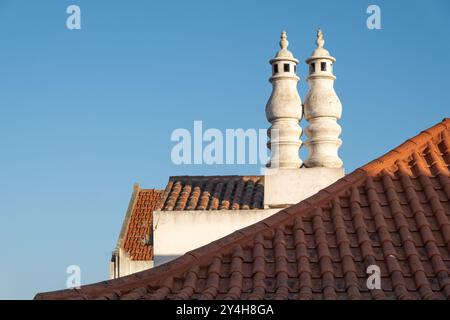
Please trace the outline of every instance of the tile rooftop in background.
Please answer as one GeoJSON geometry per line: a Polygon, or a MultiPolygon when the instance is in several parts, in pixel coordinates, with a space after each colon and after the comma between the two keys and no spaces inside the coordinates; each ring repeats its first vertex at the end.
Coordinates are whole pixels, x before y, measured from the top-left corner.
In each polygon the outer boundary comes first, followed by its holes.
{"type": "Polygon", "coordinates": [[[167,186],[165,190],[163,200],[158,209],[165,211],[196,210],[238,210],[263,209],[264,187],[264,176],[176,176],[170,178],[167,186]]]}
{"type": "Polygon", "coordinates": [[[129,219],[125,238],[123,242],[123,248],[129,256],[131,260],[153,260],[153,246],[146,241],[150,235],[151,236],[153,224],[153,211],[161,200],[163,192],[164,191],[151,189],[139,189],[137,192],[130,219],[129,219]]]}

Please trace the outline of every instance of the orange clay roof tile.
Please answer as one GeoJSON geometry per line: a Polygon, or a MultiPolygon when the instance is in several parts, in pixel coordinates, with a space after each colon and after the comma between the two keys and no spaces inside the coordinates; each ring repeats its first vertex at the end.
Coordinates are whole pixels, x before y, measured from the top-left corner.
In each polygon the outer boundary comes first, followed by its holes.
{"type": "MultiPolygon", "coordinates": [[[[450,299],[450,170],[450,119],[444,121],[414,137],[385,155],[356,170],[312,197],[255,224],[186,254],[167,264],[123,278],[85,286],[80,289],[38,294],[35,299],[317,299],[450,299]],[[381,269],[381,289],[368,290],[366,268],[374,263],[381,269]]],[[[241,186],[239,195],[235,195],[229,190],[240,181],[225,181],[220,185],[185,188],[187,183],[175,178],[163,204],[171,211],[175,206],[197,208],[244,206],[252,201],[249,195],[251,186],[241,186]],[[203,192],[210,194],[202,199],[203,192]]],[[[253,180],[257,186],[259,179],[253,180]]]]}
{"type": "Polygon", "coordinates": [[[170,178],[166,188],[164,192],[163,199],[157,209],[164,211],[197,210],[238,210],[263,209],[264,185],[264,178],[261,176],[175,176],[170,178]]]}
{"type": "Polygon", "coordinates": [[[137,192],[134,204],[132,210],[125,237],[123,240],[123,248],[132,260],[153,260],[153,246],[144,240],[151,235],[152,229],[153,210],[157,207],[161,199],[163,191],[151,189],[139,189],[137,192]]]}

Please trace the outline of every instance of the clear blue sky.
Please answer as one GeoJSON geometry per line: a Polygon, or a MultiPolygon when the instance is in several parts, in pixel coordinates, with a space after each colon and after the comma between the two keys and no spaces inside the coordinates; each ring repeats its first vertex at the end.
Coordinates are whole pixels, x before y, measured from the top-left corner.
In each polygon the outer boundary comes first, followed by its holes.
{"type": "Polygon", "coordinates": [[[110,1],[66,0],[40,1],[0,0],[0,241],[2,248],[0,267],[0,298],[32,298],[36,292],[65,288],[67,266],[75,263],[82,268],[82,284],[106,279],[111,251],[115,245],[134,183],[139,182],[144,187],[163,188],[170,175],[191,174],[258,174],[260,168],[254,165],[206,166],[176,166],[170,162],[170,133],[177,128],[192,128],[193,120],[203,120],[205,128],[267,128],[264,108],[271,91],[269,59],[277,52],[280,30],[287,29],[291,50],[302,61],[297,70],[300,76],[299,91],[303,99],[306,91],[306,59],[314,48],[315,29],[319,26],[325,31],[325,46],[337,59],[334,70],[337,77],[335,87],[343,105],[341,155],[349,172],[391,149],[410,137],[449,116],[450,86],[450,65],[446,54],[450,51],[450,1],[276,1],[110,1]],[[66,7],[71,4],[80,5],[82,14],[82,30],[69,31],[66,27],[66,7]],[[381,6],[382,30],[366,29],[366,8],[370,3],[381,6]]]}

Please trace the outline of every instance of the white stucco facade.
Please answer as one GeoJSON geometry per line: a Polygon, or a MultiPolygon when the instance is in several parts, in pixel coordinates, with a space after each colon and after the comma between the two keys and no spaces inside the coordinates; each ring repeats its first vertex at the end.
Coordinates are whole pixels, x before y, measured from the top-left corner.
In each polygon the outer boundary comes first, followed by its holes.
{"type": "Polygon", "coordinates": [[[237,230],[248,226],[272,215],[281,209],[271,209],[269,210],[217,210],[173,211],[155,211],[153,215],[154,235],[154,261],[156,266],[175,258],[189,251],[221,238],[237,230]]]}
{"type": "Polygon", "coordinates": [[[111,280],[112,279],[124,276],[151,268],[154,266],[153,260],[131,260],[125,251],[121,248],[115,253],[114,260],[110,262],[109,276],[111,280]]]}

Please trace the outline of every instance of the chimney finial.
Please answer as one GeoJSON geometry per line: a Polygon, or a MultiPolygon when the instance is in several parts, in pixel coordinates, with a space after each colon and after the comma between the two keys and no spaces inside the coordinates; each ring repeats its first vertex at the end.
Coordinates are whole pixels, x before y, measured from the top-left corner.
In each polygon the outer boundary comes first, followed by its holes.
{"type": "Polygon", "coordinates": [[[323,33],[320,27],[317,30],[317,36],[316,43],[319,48],[323,48],[324,42],[325,42],[323,37],[323,33]]]}
{"type": "Polygon", "coordinates": [[[282,31],[281,33],[280,42],[279,44],[281,49],[287,49],[287,48],[289,44],[288,40],[287,39],[287,35],[286,31],[282,31]]]}

